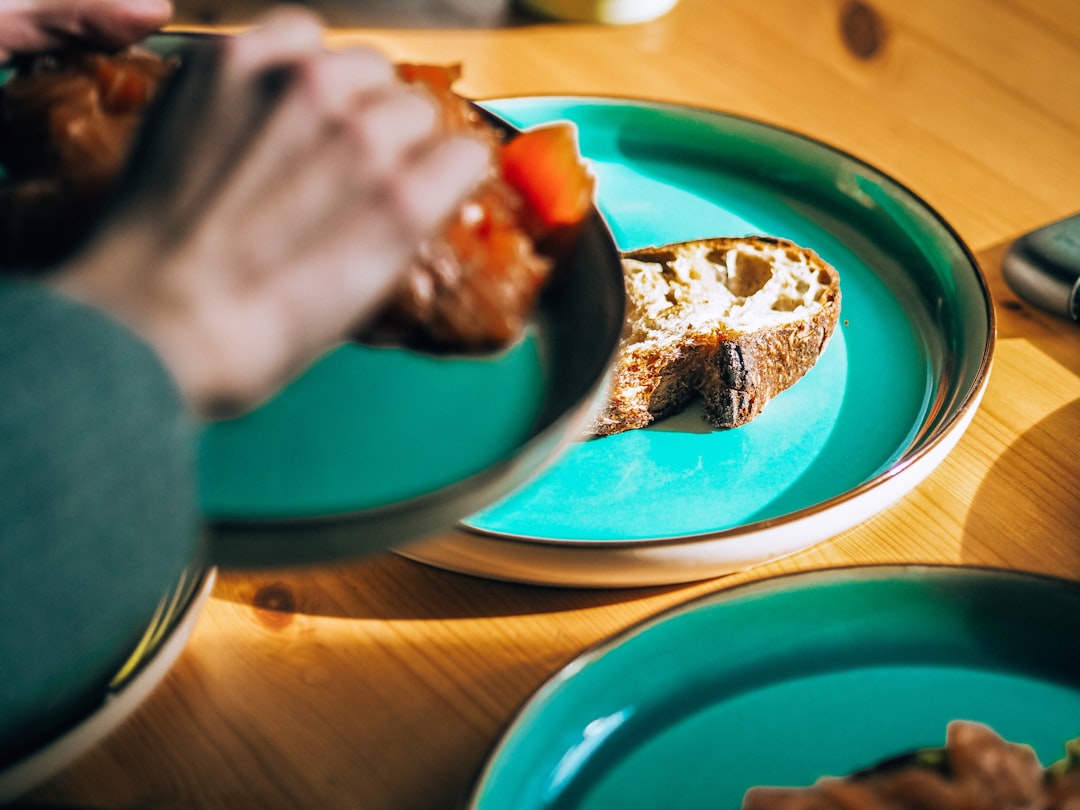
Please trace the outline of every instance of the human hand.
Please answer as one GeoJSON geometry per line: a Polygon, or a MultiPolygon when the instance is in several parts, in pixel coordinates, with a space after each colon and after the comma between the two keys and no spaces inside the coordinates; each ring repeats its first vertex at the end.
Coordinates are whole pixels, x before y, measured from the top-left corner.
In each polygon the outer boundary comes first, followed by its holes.
{"type": "Polygon", "coordinates": [[[438,134],[433,101],[398,81],[392,64],[371,50],[324,51],[318,22],[306,12],[280,9],[249,34],[223,40],[219,48],[192,57],[149,119],[113,206],[87,247],[52,276],[51,283],[64,293],[108,311],[139,333],[157,350],[193,409],[208,416],[235,412],[255,406],[372,315],[423,240],[434,233],[488,169],[490,148],[471,138],[438,134]]]}
{"type": "Polygon", "coordinates": [[[169,0],[32,0],[28,2],[0,3],[0,63],[16,54],[37,52],[80,42],[105,47],[123,46],[136,42],[166,23],[171,16],[172,8],[169,0]]]}

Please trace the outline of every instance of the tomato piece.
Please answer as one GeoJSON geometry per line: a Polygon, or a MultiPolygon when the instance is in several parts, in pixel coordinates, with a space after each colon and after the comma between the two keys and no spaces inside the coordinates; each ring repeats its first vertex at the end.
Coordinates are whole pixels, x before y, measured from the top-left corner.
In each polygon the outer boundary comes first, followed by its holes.
{"type": "Polygon", "coordinates": [[[399,77],[406,82],[421,82],[437,93],[449,93],[452,85],[462,76],[462,66],[458,63],[447,65],[437,65],[406,63],[398,63],[397,70],[399,77]]]}
{"type": "Polygon", "coordinates": [[[150,83],[147,76],[137,68],[115,60],[100,59],[95,72],[95,77],[100,89],[103,108],[113,113],[124,113],[138,110],[147,102],[151,94],[150,83]]]}
{"type": "Polygon", "coordinates": [[[592,206],[595,180],[579,156],[575,128],[567,123],[557,123],[534,128],[521,133],[504,144],[500,151],[501,167],[504,179],[521,194],[526,204],[545,229],[552,230],[558,227],[576,225],[583,220],[592,206]]]}

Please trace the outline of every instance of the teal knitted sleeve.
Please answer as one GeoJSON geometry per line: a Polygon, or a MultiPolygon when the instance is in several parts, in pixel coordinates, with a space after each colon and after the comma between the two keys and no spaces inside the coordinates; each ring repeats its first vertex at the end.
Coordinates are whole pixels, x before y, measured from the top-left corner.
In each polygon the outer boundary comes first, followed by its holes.
{"type": "Polygon", "coordinates": [[[160,598],[199,551],[194,452],[194,426],[171,379],[151,349],[121,325],[97,311],[69,300],[39,283],[4,280],[0,282],[0,754],[0,765],[17,758],[93,703],[142,630],[160,598]]]}

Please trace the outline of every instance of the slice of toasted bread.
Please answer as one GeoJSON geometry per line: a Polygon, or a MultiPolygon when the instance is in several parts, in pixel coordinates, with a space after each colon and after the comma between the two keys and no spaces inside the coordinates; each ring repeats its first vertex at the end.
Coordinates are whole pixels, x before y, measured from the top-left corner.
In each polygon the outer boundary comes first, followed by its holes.
{"type": "Polygon", "coordinates": [[[701,395],[705,418],[718,429],[742,426],[757,416],[772,398],[795,383],[815,364],[837,324],[841,301],[839,273],[812,251],[782,239],[756,236],[697,240],[654,247],[622,254],[627,292],[626,324],[612,374],[608,403],[593,425],[593,434],[608,435],[643,426],[682,409],[694,396],[701,395]]]}

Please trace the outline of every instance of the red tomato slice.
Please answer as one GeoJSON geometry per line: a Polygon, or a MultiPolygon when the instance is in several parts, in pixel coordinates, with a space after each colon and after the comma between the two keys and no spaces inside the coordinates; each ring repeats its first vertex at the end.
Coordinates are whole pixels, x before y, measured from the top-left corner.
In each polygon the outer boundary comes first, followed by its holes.
{"type": "Polygon", "coordinates": [[[432,65],[412,63],[398,63],[397,70],[399,77],[406,82],[421,82],[434,91],[440,93],[450,93],[452,85],[462,76],[462,68],[461,64],[441,65],[432,65]]]}
{"type": "Polygon", "coordinates": [[[525,131],[504,144],[501,149],[502,172],[505,180],[521,194],[529,208],[547,229],[578,224],[585,218],[593,202],[595,180],[579,156],[575,129],[568,123],[556,123],[525,131]]]}

